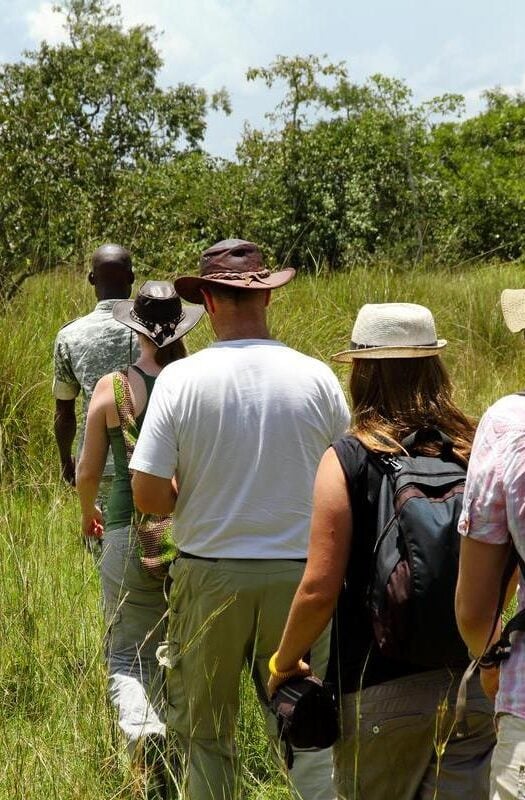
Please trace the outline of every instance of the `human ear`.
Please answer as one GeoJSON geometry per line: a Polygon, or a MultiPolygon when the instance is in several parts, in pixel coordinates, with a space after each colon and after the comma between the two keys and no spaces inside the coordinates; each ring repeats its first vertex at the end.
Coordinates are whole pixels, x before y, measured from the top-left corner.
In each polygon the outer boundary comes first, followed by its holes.
{"type": "Polygon", "coordinates": [[[205,308],[208,314],[211,314],[215,312],[215,306],[212,294],[205,289],[201,288],[201,293],[203,297],[204,303],[205,308]]]}

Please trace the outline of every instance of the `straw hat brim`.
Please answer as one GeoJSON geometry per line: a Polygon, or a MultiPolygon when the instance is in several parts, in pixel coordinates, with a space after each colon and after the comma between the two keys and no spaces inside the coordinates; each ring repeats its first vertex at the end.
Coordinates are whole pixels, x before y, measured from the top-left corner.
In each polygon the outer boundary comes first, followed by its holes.
{"type": "Polygon", "coordinates": [[[503,291],[501,295],[501,306],[504,319],[507,326],[512,333],[517,333],[525,329],[525,290],[520,289],[516,290],[507,289],[503,291]]]}
{"type": "MultiPolygon", "coordinates": [[[[199,321],[204,313],[204,308],[196,308],[192,306],[182,305],[182,309],[183,315],[173,332],[173,334],[165,338],[159,348],[162,348],[181,338],[193,328],[199,321]]],[[[113,315],[114,319],[139,333],[143,334],[152,341],[151,331],[145,326],[141,324],[130,316],[134,304],[134,300],[119,300],[113,307],[113,315]]]]}
{"type": "Polygon", "coordinates": [[[447,345],[447,340],[439,339],[435,345],[403,346],[390,346],[359,348],[345,350],[332,355],[330,357],[332,361],[344,363],[348,363],[355,359],[411,358],[426,357],[439,354],[447,345]]]}
{"type": "Polygon", "coordinates": [[[203,297],[200,289],[206,285],[220,284],[227,287],[249,290],[261,290],[278,288],[286,284],[295,277],[296,270],[292,268],[287,268],[280,271],[270,273],[269,277],[256,279],[249,282],[242,279],[234,280],[202,277],[200,276],[181,276],[174,281],[175,288],[180,297],[191,303],[199,304],[203,304],[203,297]]]}

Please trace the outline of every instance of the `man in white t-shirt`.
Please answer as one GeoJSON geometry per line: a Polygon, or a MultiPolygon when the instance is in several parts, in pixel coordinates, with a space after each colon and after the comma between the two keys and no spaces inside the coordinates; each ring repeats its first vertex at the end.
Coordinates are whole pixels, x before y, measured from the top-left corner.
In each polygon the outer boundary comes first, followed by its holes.
{"type": "MultiPolygon", "coordinates": [[[[313,481],[318,463],[327,446],[345,431],[350,421],[344,395],[334,374],[327,366],[271,338],[265,317],[271,290],[287,283],[296,274],[292,268],[272,273],[264,268],[258,246],[242,240],[223,240],[202,255],[200,277],[180,277],[175,283],[179,295],[190,302],[204,303],[217,339],[210,347],[165,368],[157,381],[132,461],[135,504],[143,511],[165,514],[175,511],[175,538],[181,554],[170,570],[172,579],[168,641],[161,660],[168,666],[169,723],[186,753],[188,762],[188,793],[192,800],[229,800],[239,794],[239,775],[233,740],[243,665],[250,668],[271,733],[275,734],[264,691],[268,675],[268,659],[276,649],[294,592],[302,574],[307,551],[313,481]]],[[[329,800],[336,795],[331,781],[331,751],[296,753],[291,777],[296,795],[307,800],[329,800]]],[[[326,667],[329,634],[327,630],[312,651],[313,666],[326,667]]]]}

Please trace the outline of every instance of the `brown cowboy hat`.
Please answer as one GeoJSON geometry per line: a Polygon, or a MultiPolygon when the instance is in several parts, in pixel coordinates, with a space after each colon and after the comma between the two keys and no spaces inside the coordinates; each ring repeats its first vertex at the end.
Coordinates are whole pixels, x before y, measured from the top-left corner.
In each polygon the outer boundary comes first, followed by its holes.
{"type": "Polygon", "coordinates": [[[220,284],[241,289],[260,290],[277,288],[289,282],[295,275],[295,269],[289,268],[276,272],[271,272],[263,266],[262,254],[255,243],[239,239],[228,239],[217,243],[203,252],[200,262],[200,276],[181,276],[175,280],[175,286],[181,297],[190,302],[200,304],[204,303],[200,288],[212,284],[220,284]]]}
{"type": "Polygon", "coordinates": [[[141,286],[135,300],[119,300],[113,307],[113,317],[128,327],[144,335],[154,343],[158,348],[162,348],[179,339],[195,326],[204,313],[204,309],[198,309],[191,306],[183,306],[172,282],[168,281],[147,281],[141,286]]]}

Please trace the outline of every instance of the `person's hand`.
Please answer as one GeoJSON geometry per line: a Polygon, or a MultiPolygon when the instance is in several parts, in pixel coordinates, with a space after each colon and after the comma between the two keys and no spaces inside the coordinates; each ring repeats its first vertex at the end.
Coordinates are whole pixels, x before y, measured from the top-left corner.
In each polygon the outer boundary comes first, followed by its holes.
{"type": "Polygon", "coordinates": [[[480,683],[483,690],[488,699],[494,701],[499,688],[499,677],[500,671],[498,667],[487,669],[480,669],[480,683]]]}
{"type": "MultiPolygon", "coordinates": [[[[267,686],[267,692],[269,697],[271,698],[281,684],[290,678],[283,678],[270,675],[267,686]]],[[[306,677],[312,674],[311,668],[307,662],[300,660],[297,665],[297,670],[293,677],[306,677]]]]}
{"type": "Polygon", "coordinates": [[[102,538],[104,531],[102,511],[96,506],[94,506],[92,514],[87,517],[83,516],[82,523],[82,535],[86,538],[94,538],[98,539],[102,538]]]}
{"type": "Polygon", "coordinates": [[[70,456],[67,462],[63,463],[62,466],[61,472],[63,480],[71,486],[75,487],[76,483],[76,479],[75,474],[76,467],[75,460],[74,456],[70,456]]]}

